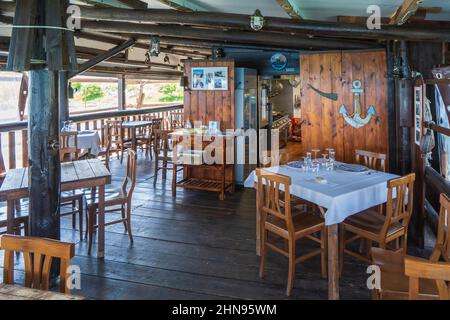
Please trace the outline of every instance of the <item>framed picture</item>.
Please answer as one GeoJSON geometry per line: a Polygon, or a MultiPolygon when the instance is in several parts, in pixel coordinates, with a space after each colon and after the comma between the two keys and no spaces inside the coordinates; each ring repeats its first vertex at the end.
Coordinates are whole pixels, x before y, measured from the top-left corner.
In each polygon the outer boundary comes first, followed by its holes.
{"type": "Polygon", "coordinates": [[[422,135],[422,125],[423,103],[423,87],[421,86],[417,86],[415,87],[414,88],[414,115],[415,119],[414,123],[415,129],[415,135],[414,133],[415,143],[420,146],[420,142],[422,135]]]}
{"type": "Polygon", "coordinates": [[[191,80],[191,90],[220,90],[224,91],[228,90],[228,67],[201,67],[199,68],[192,68],[191,80]]]}

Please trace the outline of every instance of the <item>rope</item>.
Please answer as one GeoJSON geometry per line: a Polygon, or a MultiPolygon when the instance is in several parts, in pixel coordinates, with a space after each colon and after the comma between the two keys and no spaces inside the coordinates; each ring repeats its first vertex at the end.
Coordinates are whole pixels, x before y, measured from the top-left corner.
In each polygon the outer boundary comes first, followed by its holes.
{"type": "Polygon", "coordinates": [[[68,28],[55,26],[33,26],[15,25],[0,25],[0,28],[7,28],[26,29],[54,29],[66,31],[74,32],[76,31],[68,28]]]}

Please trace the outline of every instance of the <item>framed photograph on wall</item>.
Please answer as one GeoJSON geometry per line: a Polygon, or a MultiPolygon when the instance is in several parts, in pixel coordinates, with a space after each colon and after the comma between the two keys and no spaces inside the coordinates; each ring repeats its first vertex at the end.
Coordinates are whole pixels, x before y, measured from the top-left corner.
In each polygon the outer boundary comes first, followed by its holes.
{"type": "Polygon", "coordinates": [[[421,86],[415,86],[414,89],[414,120],[415,118],[414,125],[415,126],[414,135],[415,143],[420,146],[420,142],[422,134],[422,125],[423,103],[423,87],[421,86]]]}
{"type": "Polygon", "coordinates": [[[228,67],[200,67],[198,68],[192,68],[191,79],[191,90],[217,90],[228,91],[228,67]]]}

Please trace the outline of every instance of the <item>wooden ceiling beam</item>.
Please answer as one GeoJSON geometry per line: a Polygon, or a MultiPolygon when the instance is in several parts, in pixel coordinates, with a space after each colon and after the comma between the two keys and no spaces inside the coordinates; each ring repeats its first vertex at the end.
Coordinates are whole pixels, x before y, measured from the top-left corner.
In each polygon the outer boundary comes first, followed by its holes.
{"type": "Polygon", "coordinates": [[[148,8],[148,3],[138,0],[116,0],[119,2],[133,9],[139,9],[143,10],[148,8]]]}
{"type": "Polygon", "coordinates": [[[421,3],[424,1],[422,0],[403,0],[403,2],[400,6],[391,17],[389,24],[394,25],[401,25],[405,24],[410,17],[414,15],[419,8],[421,3]]]}
{"type": "Polygon", "coordinates": [[[296,19],[298,20],[303,19],[299,12],[295,9],[294,5],[289,1],[291,0],[277,0],[277,2],[281,7],[292,19],[296,19]]]}
{"type": "Polygon", "coordinates": [[[174,1],[168,0],[156,0],[159,2],[170,7],[171,8],[181,12],[191,12],[196,11],[191,8],[184,5],[182,5],[174,1]]]}

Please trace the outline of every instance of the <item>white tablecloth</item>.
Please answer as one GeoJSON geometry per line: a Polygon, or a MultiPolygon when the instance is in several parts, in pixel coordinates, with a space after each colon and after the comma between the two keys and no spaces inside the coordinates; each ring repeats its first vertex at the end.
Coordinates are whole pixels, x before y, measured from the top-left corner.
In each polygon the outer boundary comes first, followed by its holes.
{"type": "MultiPolygon", "coordinates": [[[[316,175],[311,172],[304,172],[300,169],[291,168],[286,166],[280,166],[266,169],[272,172],[277,173],[291,177],[291,194],[316,204],[326,209],[325,219],[326,225],[331,225],[343,222],[347,217],[383,203],[387,202],[387,181],[399,177],[392,174],[373,171],[361,173],[346,172],[338,170],[330,171],[320,171],[319,176],[323,177],[327,180],[327,184],[320,184],[313,181],[316,175]]],[[[252,188],[257,180],[256,172],[254,170],[245,181],[245,187],[252,188]]]]}
{"type": "MultiPolygon", "coordinates": [[[[101,150],[100,144],[101,145],[100,137],[98,131],[91,130],[93,131],[79,131],[78,134],[78,148],[81,149],[89,150],[89,153],[95,156],[97,156],[101,150]]],[[[73,147],[74,144],[73,139],[71,139],[70,143],[73,147]]]]}

